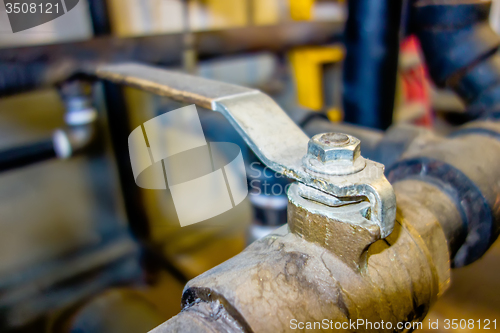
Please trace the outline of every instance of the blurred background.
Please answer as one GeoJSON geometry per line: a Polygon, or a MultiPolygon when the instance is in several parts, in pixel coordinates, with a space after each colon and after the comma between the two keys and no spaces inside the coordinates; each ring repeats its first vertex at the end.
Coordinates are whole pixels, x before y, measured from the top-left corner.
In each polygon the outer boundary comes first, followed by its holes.
{"type": "MultiPolygon", "coordinates": [[[[348,0],[80,0],[74,9],[54,20],[13,35],[4,4],[0,1],[0,332],[147,332],[179,312],[183,286],[190,279],[239,253],[250,243],[286,222],[286,180],[266,170],[222,115],[198,107],[198,111],[207,140],[232,142],[240,145],[246,163],[250,190],[255,193],[229,212],[181,229],[169,191],[147,190],[137,187],[131,173],[126,139],[132,130],[151,118],[182,106],[177,102],[131,88],[89,80],[84,73],[98,64],[134,61],[182,71],[216,80],[257,88],[270,95],[309,135],[344,125],[343,121],[362,126],[368,138],[395,124],[409,124],[446,133],[467,118],[465,104],[450,90],[436,87],[429,77],[418,38],[404,30],[405,17],[357,17],[367,21],[373,36],[366,43],[398,50],[376,63],[377,71],[355,57],[345,57],[348,42],[364,38],[362,33],[353,35],[354,23],[348,21],[348,0]],[[355,80],[364,80],[367,90],[352,90],[355,80]],[[352,107],[355,100],[363,99],[363,106],[352,107]]],[[[433,319],[500,319],[500,293],[497,286],[500,276],[500,243],[496,243],[481,260],[452,272],[452,287],[427,316],[433,319]]],[[[489,21],[498,34],[500,27],[500,3],[494,1],[489,21]]],[[[377,8],[368,1],[359,2],[376,12],[377,8]]]]}

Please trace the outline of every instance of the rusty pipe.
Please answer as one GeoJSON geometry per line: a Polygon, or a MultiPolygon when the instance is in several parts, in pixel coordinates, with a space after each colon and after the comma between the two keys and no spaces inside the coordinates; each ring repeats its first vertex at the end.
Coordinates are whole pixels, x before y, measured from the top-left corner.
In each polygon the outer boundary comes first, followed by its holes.
{"type": "MultiPolygon", "coordinates": [[[[138,87],[151,92],[211,108],[224,114],[266,165],[298,181],[289,188],[288,224],[271,235],[254,243],[239,255],[188,282],[183,295],[183,312],[152,332],[188,331],[265,332],[284,332],[293,330],[291,319],[300,322],[330,320],[335,324],[363,320],[392,325],[390,331],[404,331],[396,325],[421,321],[433,302],[446,288],[449,282],[450,258],[446,236],[437,211],[426,206],[425,200],[430,193],[433,199],[444,204],[452,217],[445,222],[460,218],[453,201],[438,187],[424,181],[401,179],[395,186],[398,210],[393,190],[383,175],[383,166],[359,157],[359,139],[333,133],[313,137],[307,144],[307,138],[274,102],[260,92],[134,64],[102,67],[96,73],[101,78],[138,87]],[[416,183],[421,190],[415,192],[416,183]]],[[[351,329],[350,325],[344,330],[360,332],[374,330],[361,328],[351,329]]]]}
{"type": "MultiPolygon", "coordinates": [[[[450,264],[446,238],[437,213],[426,206],[426,197],[430,197],[459,222],[460,217],[447,195],[433,185],[417,180],[406,180],[395,184],[398,209],[394,231],[386,239],[377,241],[363,251],[365,264],[355,269],[342,258],[343,253],[330,251],[316,242],[306,240],[290,230],[298,219],[305,219],[313,224],[325,226],[328,221],[291,202],[289,206],[288,225],[279,229],[272,234],[254,243],[237,256],[188,282],[183,295],[181,313],[151,332],[156,333],[175,332],[181,327],[183,332],[286,332],[293,331],[294,323],[307,322],[325,324],[324,319],[335,328],[345,331],[353,331],[351,324],[362,320],[380,325],[383,321],[386,329],[376,329],[368,326],[356,327],[355,332],[392,331],[404,331],[396,325],[417,325],[425,316],[432,303],[447,289],[450,278],[450,264]]],[[[336,238],[339,243],[343,238],[336,238]]]]}

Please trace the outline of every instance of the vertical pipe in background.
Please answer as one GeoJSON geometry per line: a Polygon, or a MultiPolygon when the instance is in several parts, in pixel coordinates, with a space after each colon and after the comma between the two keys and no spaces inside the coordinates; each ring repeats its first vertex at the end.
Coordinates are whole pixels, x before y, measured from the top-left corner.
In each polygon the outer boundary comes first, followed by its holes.
{"type": "Polygon", "coordinates": [[[467,106],[466,112],[459,117],[455,116],[453,120],[461,122],[500,113],[500,56],[498,52],[500,45],[500,37],[491,27],[489,22],[491,1],[481,0],[458,1],[452,0],[430,1],[419,0],[412,3],[410,24],[411,30],[419,39],[430,77],[437,86],[452,89],[460,96],[467,106]]]}
{"type": "Polygon", "coordinates": [[[192,30],[191,26],[190,17],[190,5],[188,0],[184,0],[182,4],[183,4],[183,21],[184,26],[183,33],[183,64],[184,71],[191,74],[196,74],[197,63],[198,57],[196,50],[196,37],[192,30]]]}
{"type": "Polygon", "coordinates": [[[92,25],[94,34],[94,36],[98,36],[107,35],[111,34],[111,27],[108,8],[107,5],[106,0],[88,0],[89,9],[92,21],[92,25]]]}
{"type": "Polygon", "coordinates": [[[160,269],[168,271],[175,278],[182,283],[186,283],[188,280],[186,276],[156,248],[151,242],[151,232],[147,214],[140,188],[136,185],[130,161],[128,146],[128,136],[132,130],[130,125],[124,93],[121,86],[105,81],[103,83],[110,135],[116,161],[128,224],[131,232],[134,237],[141,245],[142,255],[141,261],[144,268],[148,273],[157,273],[160,269]]]}
{"type": "Polygon", "coordinates": [[[344,85],[343,102],[346,122],[357,124],[374,128],[385,129],[391,124],[394,104],[399,47],[399,35],[401,23],[402,0],[391,1],[387,0],[357,0],[348,2],[348,8],[349,12],[345,32],[346,58],[344,65],[344,85]]]}
{"type": "Polygon", "coordinates": [[[103,83],[111,141],[117,165],[126,213],[131,231],[135,238],[141,241],[148,241],[150,234],[146,211],[143,205],[143,199],[139,188],[135,182],[129,156],[128,145],[128,137],[131,132],[125,98],[122,88],[118,85],[107,82],[103,83]]]}

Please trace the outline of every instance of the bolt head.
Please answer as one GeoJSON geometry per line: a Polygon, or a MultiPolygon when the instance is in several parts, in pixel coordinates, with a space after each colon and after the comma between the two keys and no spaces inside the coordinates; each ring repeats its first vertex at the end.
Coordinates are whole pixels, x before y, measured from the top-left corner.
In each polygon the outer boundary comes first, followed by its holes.
{"type": "Polygon", "coordinates": [[[308,155],[316,158],[323,163],[336,162],[354,163],[359,156],[360,158],[360,140],[350,135],[339,133],[325,133],[319,134],[311,138],[308,144],[308,155]]]}

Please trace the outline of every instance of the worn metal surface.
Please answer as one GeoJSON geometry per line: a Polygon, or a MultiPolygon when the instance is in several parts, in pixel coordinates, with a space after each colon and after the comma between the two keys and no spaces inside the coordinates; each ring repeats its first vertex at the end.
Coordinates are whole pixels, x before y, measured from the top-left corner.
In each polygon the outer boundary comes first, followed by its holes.
{"type": "Polygon", "coordinates": [[[196,104],[222,113],[237,130],[261,161],[275,171],[337,197],[365,196],[371,204],[372,212],[371,218],[380,227],[382,236],[387,236],[392,230],[395,213],[395,202],[393,190],[383,174],[383,166],[375,162],[366,160],[366,167],[359,172],[349,175],[338,176],[316,173],[304,168],[302,158],[306,153],[309,139],[302,131],[270,97],[257,90],[232,85],[138,64],[100,66],[96,72],[97,76],[117,83],[130,85],[156,94],[170,97],[177,100],[196,104]]]}
{"type": "Polygon", "coordinates": [[[186,322],[186,332],[294,332],[293,321],[313,324],[311,331],[321,331],[324,318],[329,324],[329,328],[347,332],[404,332],[413,330],[398,325],[406,323],[414,329],[423,326],[414,326],[425,317],[430,305],[448,288],[450,280],[450,250],[462,230],[460,215],[455,204],[440,187],[421,180],[404,180],[395,184],[398,211],[394,230],[386,239],[377,241],[380,237],[380,230],[366,219],[370,206],[366,201],[339,203],[330,207],[304,198],[300,191],[304,184],[292,184],[289,190],[288,224],[267,237],[257,241],[237,256],[192,280],[186,286],[183,297],[183,312],[155,329],[153,333],[175,332],[186,322]],[[238,322],[238,327],[221,326],[221,320],[205,320],[219,314],[224,322],[238,322]],[[351,326],[359,320],[372,323],[385,323],[384,327],[375,328],[367,324],[351,326]],[[207,309],[217,309],[200,314],[192,308],[202,305],[207,309]],[[226,311],[218,310],[221,304],[226,311]],[[187,319],[195,322],[187,324],[187,319]]]}
{"type": "Polygon", "coordinates": [[[366,256],[363,255],[368,246],[381,238],[380,228],[367,218],[370,211],[370,206],[368,202],[364,201],[348,203],[334,207],[326,207],[322,204],[303,197],[300,188],[306,186],[302,184],[293,183],[288,190],[289,203],[288,208],[288,225],[291,232],[308,241],[316,243],[339,256],[345,263],[354,269],[358,269],[366,266],[366,256]]]}
{"type": "Polygon", "coordinates": [[[308,154],[320,159],[323,162],[328,162],[338,160],[346,160],[352,163],[360,156],[360,142],[357,138],[340,133],[330,132],[332,133],[325,133],[316,135],[309,141],[308,150],[308,154]]]}
{"type": "MultiPolygon", "coordinates": [[[[498,178],[491,165],[481,168],[486,159],[477,147],[485,144],[493,163],[499,146],[495,129],[490,126],[479,136],[472,132],[481,130],[470,127],[456,138],[449,140],[416,131],[405,144],[410,149],[402,158],[418,157],[417,162],[422,162],[420,155],[433,160],[413,168],[411,163],[395,170],[397,207],[396,224],[389,231],[372,216],[396,207],[376,207],[377,199],[360,190],[381,181],[380,187],[372,187],[376,193],[384,187],[383,166],[367,160],[365,168],[351,175],[334,176],[305,169],[299,162],[305,148],[304,135],[269,97],[257,91],[135,65],[105,67],[98,71],[98,76],[184,101],[197,103],[223,113],[264,163],[273,169],[301,182],[289,188],[288,225],[277,230],[274,234],[255,242],[244,252],[189,282],[183,296],[183,313],[153,331],[158,333],[178,330],[186,319],[196,318],[185,331],[268,332],[282,332],[293,331],[290,320],[294,319],[300,322],[318,322],[326,318],[335,323],[346,323],[359,320],[390,323],[392,328],[355,327],[347,326],[346,331],[366,332],[381,331],[406,331],[398,323],[417,322],[423,319],[430,306],[448,287],[451,258],[464,239],[463,217],[488,204],[496,207],[493,199],[499,191],[496,184],[485,184],[483,175],[491,175],[490,179],[498,178]],[[467,190],[458,206],[450,192],[458,183],[467,190]],[[446,171],[441,176],[427,172],[438,169],[446,171]],[[463,152],[472,155],[472,161],[463,161],[463,152]],[[485,195],[484,199],[474,184],[478,184],[485,195]],[[433,163],[442,156],[446,163],[433,163]],[[459,178],[460,171],[469,177],[459,178]],[[462,171],[448,167],[457,165],[462,171]],[[226,323],[238,323],[234,327],[226,323]]],[[[474,232],[484,230],[470,228],[464,243],[473,240],[474,232]]],[[[320,163],[328,163],[330,158],[319,153],[314,156],[320,163]]],[[[342,137],[334,136],[331,141],[344,145],[342,137]]],[[[352,151],[352,160],[358,159],[355,147],[352,151]]],[[[493,234],[497,231],[490,222],[493,234]]]]}
{"type": "Polygon", "coordinates": [[[393,184],[398,181],[409,179],[419,179],[440,187],[455,203],[463,223],[461,237],[454,237],[454,243],[451,247],[457,252],[452,252],[453,263],[457,268],[471,263],[480,258],[497,238],[500,232],[500,204],[498,200],[500,171],[497,166],[500,162],[500,144],[499,140],[500,124],[496,122],[478,122],[470,124],[459,130],[450,138],[435,138],[431,141],[427,140],[412,142],[408,149],[399,162],[388,169],[388,177],[393,184]]]}
{"type": "MultiPolygon", "coordinates": [[[[346,323],[360,319],[367,321],[391,323],[392,329],[376,329],[368,327],[346,328],[339,330],[347,332],[404,331],[395,327],[398,322],[414,322],[422,320],[436,297],[445,291],[449,282],[449,257],[444,233],[435,215],[427,209],[420,200],[426,192],[408,193],[403,189],[396,188],[398,201],[398,211],[395,229],[385,240],[376,242],[365,251],[366,266],[353,266],[318,242],[308,241],[297,234],[290,233],[287,226],[277,229],[273,234],[254,243],[239,255],[190,281],[186,287],[183,298],[184,310],[179,317],[175,317],[152,332],[159,333],[173,332],[189,313],[191,304],[205,302],[209,306],[216,301],[225,305],[228,314],[239,322],[244,332],[292,332],[291,319],[301,322],[327,321],[346,323]]],[[[290,203],[296,210],[292,209],[289,215],[290,228],[304,217],[300,207],[290,203]]],[[[185,330],[189,332],[216,331],[217,326],[209,321],[205,321],[202,329],[185,330]]],[[[320,223],[328,221],[318,216],[308,215],[308,223],[320,223]]],[[[338,249],[349,241],[332,234],[332,241],[339,242],[338,249]]],[[[241,330],[226,330],[230,332],[241,332],[241,330]]],[[[320,331],[316,326],[312,331],[320,331]]]]}
{"type": "Polygon", "coordinates": [[[360,147],[364,157],[376,161],[380,161],[376,159],[376,149],[380,141],[385,136],[383,131],[344,123],[333,123],[328,120],[323,118],[316,117],[313,119],[308,119],[302,127],[305,133],[312,137],[313,136],[320,133],[333,132],[345,133],[353,136],[361,140],[360,147]]]}
{"type": "Polygon", "coordinates": [[[310,200],[317,202],[330,207],[338,207],[349,204],[359,202],[364,200],[366,198],[358,196],[359,197],[340,198],[333,196],[321,191],[306,185],[299,183],[298,192],[299,195],[304,198],[310,200]]]}
{"type": "MultiPolygon", "coordinates": [[[[388,322],[395,326],[390,331],[404,331],[396,324],[422,320],[433,301],[448,287],[450,266],[447,239],[439,220],[443,216],[424,206],[425,191],[406,191],[403,182],[398,192],[398,212],[393,230],[389,216],[395,213],[396,206],[392,188],[383,175],[383,165],[367,160],[363,170],[348,175],[334,176],[307,170],[301,162],[305,152],[307,137],[269,97],[258,91],[133,64],[102,67],[96,72],[99,77],[129,85],[186,102],[193,102],[224,114],[262,161],[271,168],[301,182],[290,187],[289,197],[288,224],[270,236],[255,242],[244,252],[189,282],[183,296],[183,313],[158,328],[155,332],[177,331],[185,320],[192,320],[184,331],[269,332],[293,331],[289,320],[308,321],[320,321],[325,318],[342,323],[360,319],[376,322],[388,322]],[[301,187],[309,190],[301,192],[301,187]]],[[[357,332],[375,331],[371,327],[356,327],[357,332]]],[[[358,158],[355,146],[352,152],[352,163],[358,158]]],[[[435,192],[446,197],[438,187],[435,192]]],[[[336,142],[343,138],[331,137],[336,142]]]]}
{"type": "Polygon", "coordinates": [[[204,332],[211,332],[238,333],[249,332],[248,327],[244,327],[228,313],[227,309],[221,303],[219,299],[213,302],[205,302],[200,299],[196,299],[183,309],[181,313],[162,325],[152,331],[153,332],[195,332],[199,333],[204,332]]]}
{"type": "MultiPolygon", "coordinates": [[[[435,299],[445,291],[449,282],[450,257],[448,245],[462,226],[452,221],[459,215],[454,204],[440,188],[422,181],[406,181],[398,183],[396,224],[387,228],[391,221],[387,217],[395,213],[396,205],[392,188],[383,175],[383,165],[367,160],[363,170],[348,175],[336,176],[307,170],[301,162],[307,146],[307,137],[269,97],[258,91],[133,64],[102,67],[96,72],[99,77],[139,88],[186,102],[193,102],[224,114],[262,161],[274,170],[300,182],[291,186],[289,192],[288,224],[267,237],[257,241],[239,255],[190,281],[185,288],[182,313],[153,331],[157,333],[182,330],[188,332],[282,332],[293,331],[290,319],[304,322],[328,319],[333,322],[348,323],[362,319],[367,321],[391,323],[391,328],[378,331],[405,331],[396,324],[422,320],[435,299]],[[442,199],[443,205],[428,205],[428,193],[442,199]],[[443,231],[443,225],[450,230],[443,231]]],[[[377,331],[367,326],[354,329],[349,325],[344,331],[368,332],[377,331]]],[[[352,163],[361,158],[356,143],[352,150],[352,163]]],[[[321,163],[329,163],[330,157],[309,154],[321,163]]],[[[326,141],[344,144],[342,137],[333,136],[326,141]]]]}
{"type": "MultiPolygon", "coordinates": [[[[458,128],[447,138],[441,136],[428,129],[409,125],[396,125],[390,128],[382,139],[376,140],[374,144],[368,147],[368,153],[373,159],[386,165],[389,180],[393,183],[400,180],[416,178],[441,187],[447,195],[449,200],[453,201],[459,212],[458,219],[442,211],[440,220],[450,240],[450,251],[453,258],[459,249],[463,246],[462,252],[455,262],[454,266],[463,266],[476,260],[487,250],[497,237],[500,227],[497,204],[498,184],[493,180],[498,179],[498,164],[500,132],[500,126],[496,118],[492,118],[471,122],[458,128]],[[459,231],[455,224],[463,224],[459,231]],[[468,234],[469,239],[463,244],[468,234]]],[[[313,125],[307,131],[312,134],[322,131],[337,130],[339,125],[333,125],[316,119],[313,125]]],[[[445,199],[436,200],[428,199],[427,204],[429,209],[445,199]]],[[[365,134],[361,131],[360,136],[369,138],[372,133],[365,134]]],[[[351,131],[360,130],[347,128],[351,131]]],[[[432,199],[434,194],[429,194],[432,199]]],[[[440,209],[435,209],[438,214],[440,209]]]]}
{"type": "Polygon", "coordinates": [[[331,175],[345,175],[357,173],[363,169],[366,165],[366,161],[360,154],[360,140],[352,136],[340,133],[332,133],[324,133],[313,136],[309,141],[307,154],[303,159],[304,166],[311,171],[331,175]]]}
{"type": "MultiPolygon", "coordinates": [[[[451,198],[447,192],[442,190],[439,185],[415,179],[409,179],[393,184],[400,195],[403,193],[414,200],[419,202],[437,218],[442,229],[446,237],[448,249],[451,259],[465,239],[466,235],[466,230],[464,230],[464,222],[453,198],[451,198]]],[[[441,262],[438,267],[442,268],[447,266],[447,262],[441,262]]],[[[437,243],[436,245],[442,248],[445,245],[437,243]]],[[[421,231],[422,235],[426,232],[421,231]]],[[[429,237],[423,237],[425,240],[429,237]]]]}

